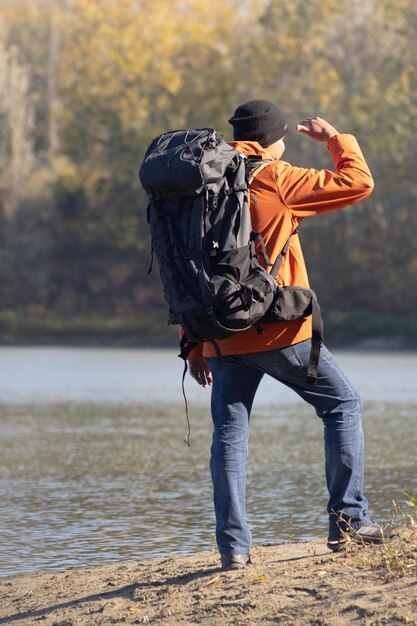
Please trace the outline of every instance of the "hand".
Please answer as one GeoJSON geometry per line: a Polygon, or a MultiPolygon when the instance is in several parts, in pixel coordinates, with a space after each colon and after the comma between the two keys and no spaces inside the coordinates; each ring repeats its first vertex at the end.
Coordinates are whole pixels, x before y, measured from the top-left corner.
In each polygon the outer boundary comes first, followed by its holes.
{"type": "Polygon", "coordinates": [[[339,132],[325,120],[319,117],[311,117],[304,120],[297,125],[297,131],[307,135],[311,138],[318,141],[327,141],[336,135],[339,132]]]}
{"type": "Polygon", "coordinates": [[[212,385],[212,376],[208,364],[208,358],[201,356],[196,359],[188,362],[189,370],[191,376],[197,383],[205,388],[212,385]]]}

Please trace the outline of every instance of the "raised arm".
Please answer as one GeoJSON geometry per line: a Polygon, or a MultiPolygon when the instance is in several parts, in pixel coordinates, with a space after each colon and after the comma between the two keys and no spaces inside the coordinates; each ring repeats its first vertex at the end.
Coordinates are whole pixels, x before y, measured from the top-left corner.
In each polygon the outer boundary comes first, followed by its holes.
{"type": "Polygon", "coordinates": [[[276,176],[277,186],[282,199],[295,216],[302,218],[333,210],[344,208],[369,196],[372,192],[374,185],[371,173],[355,137],[345,134],[339,134],[337,130],[327,122],[321,118],[316,117],[303,120],[296,129],[314,140],[326,142],[335,166],[335,171],[326,169],[320,170],[295,167],[285,162],[278,162],[274,169],[276,176]]]}

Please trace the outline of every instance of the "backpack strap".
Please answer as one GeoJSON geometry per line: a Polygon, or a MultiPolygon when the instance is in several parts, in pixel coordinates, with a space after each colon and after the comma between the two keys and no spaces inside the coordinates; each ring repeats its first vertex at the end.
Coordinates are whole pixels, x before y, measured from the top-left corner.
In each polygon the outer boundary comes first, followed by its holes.
{"type": "MultiPolygon", "coordinates": [[[[323,340],[323,322],[320,309],[315,292],[311,290],[311,297],[312,333],[310,358],[307,373],[307,382],[311,384],[316,384],[317,380],[317,375],[320,353],[323,340]]],[[[273,162],[269,160],[261,160],[255,155],[249,155],[246,159],[245,165],[248,188],[259,173],[273,162]]],[[[288,252],[292,236],[298,232],[297,227],[289,236],[283,248],[273,264],[270,274],[274,280],[276,280],[282,265],[285,256],[288,252]]],[[[263,241],[260,234],[261,246],[263,241]]],[[[256,239],[257,233],[254,233],[256,239]]],[[[271,265],[267,260],[267,264],[271,265]]]]}
{"type": "MultiPolygon", "coordinates": [[[[245,157],[245,166],[246,178],[248,189],[248,201],[249,203],[250,187],[253,181],[258,174],[272,163],[274,161],[261,159],[256,155],[250,155],[245,157]]],[[[273,267],[267,254],[264,240],[261,234],[253,231],[251,234],[251,241],[258,240],[261,247],[261,252],[267,266],[273,267]]]]}
{"type": "Polygon", "coordinates": [[[250,237],[250,241],[253,242],[257,239],[261,247],[261,253],[267,266],[273,267],[272,266],[272,264],[267,253],[265,243],[263,238],[261,234],[254,231],[252,231],[250,237]]]}
{"type": "Polygon", "coordinates": [[[293,235],[298,233],[298,228],[296,228],[290,235],[287,240],[281,252],[278,256],[273,265],[270,274],[275,281],[277,277],[282,265],[285,256],[289,250],[291,238],[293,235]]]}
{"type": "Polygon", "coordinates": [[[267,160],[259,158],[257,155],[250,155],[245,157],[245,164],[246,176],[248,187],[251,185],[255,177],[264,169],[274,162],[273,160],[267,160]]]}
{"type": "MultiPolygon", "coordinates": [[[[247,183],[250,191],[250,186],[257,175],[272,163],[275,161],[271,160],[261,159],[256,155],[247,155],[245,162],[245,166],[247,183]]],[[[297,229],[292,233],[291,233],[282,250],[278,256],[274,264],[272,264],[266,254],[266,251],[263,239],[261,235],[255,232],[253,238],[259,239],[262,248],[262,252],[266,263],[273,267],[270,273],[273,279],[276,280],[283,261],[284,257],[288,251],[290,244],[291,236],[299,231],[297,229]]]]}
{"type": "Polygon", "coordinates": [[[312,332],[310,357],[307,374],[307,383],[316,384],[317,380],[317,372],[321,348],[323,340],[323,322],[320,309],[315,292],[311,290],[312,296],[312,332]]]}

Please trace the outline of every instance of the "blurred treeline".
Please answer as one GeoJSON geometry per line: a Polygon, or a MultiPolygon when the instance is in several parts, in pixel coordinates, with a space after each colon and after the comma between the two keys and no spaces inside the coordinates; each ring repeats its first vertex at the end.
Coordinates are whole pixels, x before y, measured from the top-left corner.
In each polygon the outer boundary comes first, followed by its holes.
{"type": "MultiPolygon", "coordinates": [[[[165,311],[157,270],[147,278],[150,242],[145,218],[146,200],[137,180],[137,168],[152,137],[168,129],[212,125],[231,137],[227,119],[240,102],[257,97],[273,99],[283,109],[292,128],[304,117],[319,113],[343,132],[355,133],[372,169],[377,188],[371,198],[357,206],[304,222],[301,234],[313,284],[325,311],[331,336],[348,341],[367,336],[401,336],[417,343],[415,315],[417,308],[417,3],[413,0],[258,0],[0,0],[0,320],[3,338],[101,334],[138,336],[155,325],[158,336],[163,336],[165,311]]],[[[294,132],[288,136],[286,158],[299,166],[332,167],[326,147],[294,132]]]]}

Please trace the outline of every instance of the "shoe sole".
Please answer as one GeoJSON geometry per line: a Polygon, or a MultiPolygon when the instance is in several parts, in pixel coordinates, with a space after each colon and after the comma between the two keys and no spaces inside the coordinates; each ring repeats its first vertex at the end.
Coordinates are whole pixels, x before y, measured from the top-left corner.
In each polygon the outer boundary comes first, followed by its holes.
{"type": "Polygon", "coordinates": [[[327,541],[327,548],[334,552],[339,552],[344,550],[350,544],[351,540],[350,538],[345,538],[347,539],[331,541],[327,541]]]}

